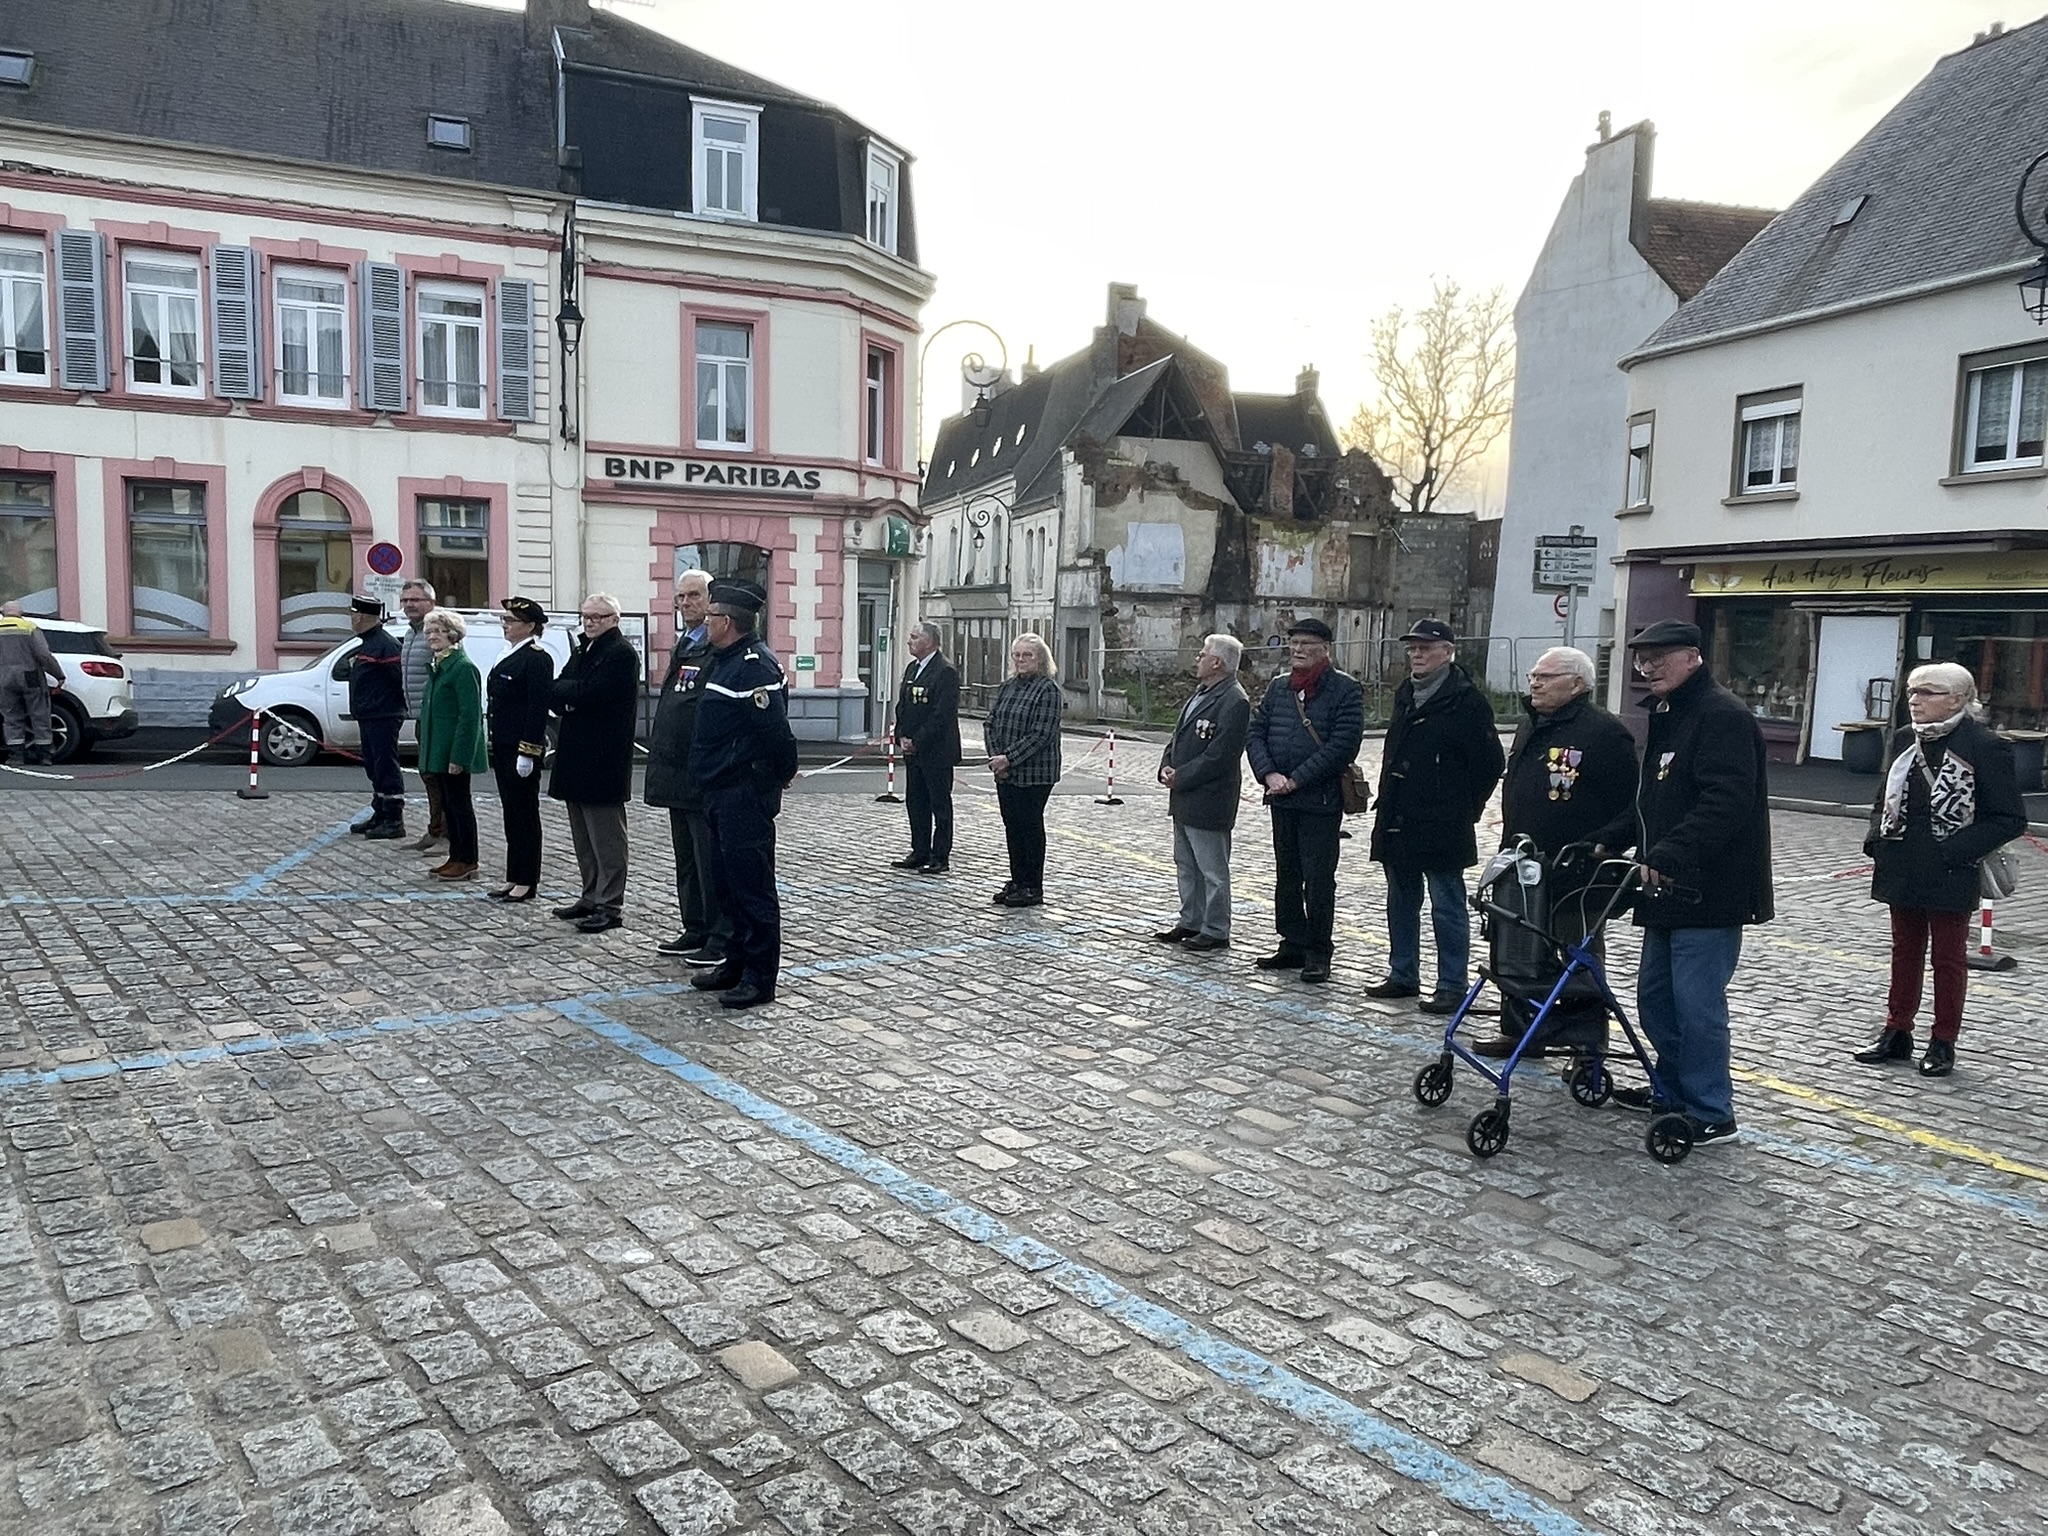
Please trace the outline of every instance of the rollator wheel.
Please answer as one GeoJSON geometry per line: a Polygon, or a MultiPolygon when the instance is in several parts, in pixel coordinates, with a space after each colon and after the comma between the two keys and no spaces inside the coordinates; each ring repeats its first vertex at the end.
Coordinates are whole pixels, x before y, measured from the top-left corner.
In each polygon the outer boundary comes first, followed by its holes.
{"type": "Polygon", "coordinates": [[[1664,1164],[1676,1164],[1688,1156],[1693,1146],[1693,1132],[1691,1122],[1682,1114],[1664,1114],[1653,1119],[1646,1134],[1646,1147],[1651,1157],[1664,1164]]]}
{"type": "Polygon", "coordinates": [[[1446,1062],[1440,1060],[1424,1066],[1417,1074],[1413,1083],[1413,1093],[1417,1100],[1425,1106],[1436,1107],[1446,1102],[1452,1092],[1452,1071],[1446,1062]]]}
{"type": "Polygon", "coordinates": [[[1613,1080],[1601,1061],[1588,1059],[1580,1062],[1567,1079],[1568,1086],[1573,1097],[1580,1104],[1587,1107],[1598,1107],[1607,1101],[1613,1090],[1613,1080]]]}
{"type": "Polygon", "coordinates": [[[1507,1114],[1497,1106],[1479,1113],[1471,1122],[1466,1137],[1469,1149],[1478,1157],[1489,1158],[1503,1150],[1509,1140],[1509,1122],[1507,1114]]]}

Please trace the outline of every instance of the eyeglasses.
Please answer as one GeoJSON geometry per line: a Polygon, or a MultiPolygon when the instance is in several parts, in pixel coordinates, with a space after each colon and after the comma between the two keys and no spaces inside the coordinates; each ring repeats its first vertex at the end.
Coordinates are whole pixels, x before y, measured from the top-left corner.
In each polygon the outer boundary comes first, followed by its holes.
{"type": "Polygon", "coordinates": [[[1950,696],[1950,690],[1925,686],[1910,687],[1907,691],[1909,698],[1946,697],[1950,696]]]}
{"type": "Polygon", "coordinates": [[[616,621],[617,615],[607,612],[591,612],[585,611],[580,613],[581,623],[588,624],[616,621]]]}
{"type": "Polygon", "coordinates": [[[1556,672],[1537,672],[1533,671],[1527,674],[1528,680],[1532,682],[1562,680],[1574,675],[1570,673],[1556,672]]]}
{"type": "Polygon", "coordinates": [[[1666,663],[1674,659],[1679,654],[1676,650],[1651,653],[1638,653],[1633,660],[1633,668],[1638,675],[1646,675],[1661,670],[1666,663]]]}

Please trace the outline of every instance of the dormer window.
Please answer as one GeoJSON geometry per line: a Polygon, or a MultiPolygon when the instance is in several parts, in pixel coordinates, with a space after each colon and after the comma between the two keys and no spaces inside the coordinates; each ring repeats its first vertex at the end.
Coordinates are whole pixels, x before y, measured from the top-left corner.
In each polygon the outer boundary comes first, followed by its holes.
{"type": "Polygon", "coordinates": [[[899,219],[898,215],[901,156],[871,140],[867,149],[867,240],[892,255],[897,252],[899,219]]]}
{"type": "Polygon", "coordinates": [[[693,210],[699,215],[756,220],[760,108],[698,99],[693,102],[693,210]]]}
{"type": "Polygon", "coordinates": [[[430,146],[441,149],[466,152],[473,149],[471,127],[467,117],[429,115],[427,122],[427,141],[430,146]]]}
{"type": "Polygon", "coordinates": [[[35,57],[33,53],[20,50],[0,50],[0,85],[26,89],[32,84],[35,67],[35,57]]]}

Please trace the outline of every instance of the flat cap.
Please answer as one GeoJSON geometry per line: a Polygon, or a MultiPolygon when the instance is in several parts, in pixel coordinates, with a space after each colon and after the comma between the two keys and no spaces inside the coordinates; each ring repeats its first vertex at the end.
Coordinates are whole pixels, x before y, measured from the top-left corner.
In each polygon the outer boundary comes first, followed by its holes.
{"type": "Polygon", "coordinates": [[[385,610],[383,603],[374,597],[360,596],[352,596],[350,607],[353,613],[375,616],[380,618],[384,616],[385,610]]]}
{"type": "Polygon", "coordinates": [[[1627,642],[1627,649],[1699,648],[1703,642],[1700,629],[1694,624],[1673,620],[1660,620],[1646,627],[1627,642]]]}
{"type": "Polygon", "coordinates": [[[1436,643],[1457,644],[1457,638],[1454,629],[1443,620],[1432,618],[1420,618],[1412,623],[1407,633],[1400,637],[1400,642],[1436,643]]]}
{"type": "Polygon", "coordinates": [[[520,595],[501,600],[500,606],[510,618],[523,623],[544,628],[547,622],[547,612],[536,600],[520,595]]]}
{"type": "Polygon", "coordinates": [[[712,581],[708,595],[712,604],[744,611],[750,614],[758,614],[766,601],[766,592],[755,583],[741,580],[724,579],[712,581]]]}
{"type": "Polygon", "coordinates": [[[1290,637],[1297,635],[1306,635],[1327,643],[1333,643],[1334,637],[1333,632],[1327,623],[1319,619],[1311,617],[1296,620],[1289,627],[1287,632],[1290,637]]]}

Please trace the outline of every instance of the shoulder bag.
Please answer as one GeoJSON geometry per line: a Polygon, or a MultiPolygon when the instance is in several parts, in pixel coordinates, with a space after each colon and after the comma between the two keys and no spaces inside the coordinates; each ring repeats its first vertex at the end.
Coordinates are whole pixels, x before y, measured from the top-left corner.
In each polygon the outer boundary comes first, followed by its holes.
{"type": "MultiPolygon", "coordinates": [[[[1369,795],[1360,767],[1354,761],[1344,765],[1337,778],[1343,815],[1361,815],[1369,808],[1369,795]]],[[[1295,702],[1300,721],[1318,746],[1322,746],[1322,740],[1309,718],[1300,695],[1290,688],[1289,696],[1295,702]]]]}

